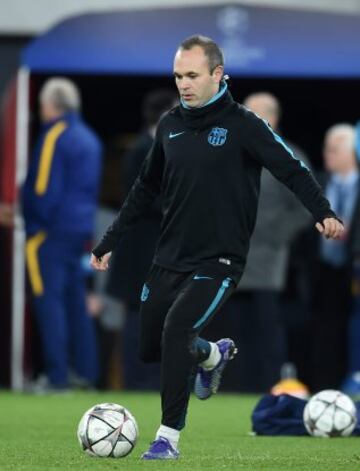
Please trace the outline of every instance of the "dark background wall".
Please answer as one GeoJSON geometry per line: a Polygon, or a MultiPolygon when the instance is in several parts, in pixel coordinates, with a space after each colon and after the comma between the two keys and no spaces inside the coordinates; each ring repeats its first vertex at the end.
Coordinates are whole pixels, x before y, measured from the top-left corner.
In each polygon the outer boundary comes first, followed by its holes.
{"type": "MultiPolygon", "coordinates": [[[[341,122],[355,123],[360,117],[360,113],[357,101],[360,80],[323,79],[251,78],[236,78],[231,80],[230,89],[235,99],[241,103],[248,94],[258,91],[268,91],[277,96],[282,105],[281,134],[304,149],[316,170],[322,168],[322,143],[325,131],[333,124],[341,122]]],[[[119,159],[122,153],[141,126],[140,110],[142,101],[147,92],[158,87],[175,88],[172,77],[116,76],[91,76],[73,75],[69,76],[80,86],[83,97],[83,112],[86,119],[97,131],[104,140],[109,159],[119,159]]],[[[32,82],[33,110],[36,110],[35,98],[41,85],[48,75],[35,75],[32,82]]],[[[112,201],[110,196],[110,205],[118,204],[118,198],[112,201]]],[[[34,124],[36,128],[36,116],[34,115],[34,124]]]]}
{"type": "MultiPolygon", "coordinates": [[[[302,146],[306,150],[316,166],[321,166],[321,152],[323,135],[327,128],[333,124],[345,121],[355,123],[360,117],[360,112],[357,99],[360,87],[360,78],[356,80],[304,79],[236,78],[231,80],[230,89],[235,99],[240,102],[250,93],[258,91],[268,91],[276,95],[282,104],[283,114],[281,125],[283,135],[302,146]]],[[[84,99],[84,113],[105,139],[110,137],[117,133],[135,132],[141,124],[139,111],[143,97],[148,91],[160,86],[166,86],[175,89],[173,79],[168,77],[94,77],[72,76],[81,88],[84,99]]]]}

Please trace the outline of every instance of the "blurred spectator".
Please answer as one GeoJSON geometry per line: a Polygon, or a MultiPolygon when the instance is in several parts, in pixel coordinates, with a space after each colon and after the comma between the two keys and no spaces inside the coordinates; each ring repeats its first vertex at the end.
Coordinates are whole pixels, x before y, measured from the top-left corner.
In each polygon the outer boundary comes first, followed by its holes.
{"type": "Polygon", "coordinates": [[[360,122],[359,120],[356,124],[355,129],[355,151],[358,164],[360,161],[360,122]]]}
{"type": "MultiPolygon", "coordinates": [[[[145,217],[123,237],[118,248],[113,255],[107,286],[107,294],[120,301],[125,311],[125,323],[123,329],[123,348],[124,386],[129,389],[154,389],[158,387],[159,365],[145,365],[138,359],[138,347],[140,295],[144,281],[152,260],[159,233],[161,216],[161,202],[158,199],[145,217]]],[[[137,138],[132,147],[124,157],[124,169],[126,181],[125,187],[128,192],[136,179],[145,158],[152,145],[155,135],[157,124],[163,114],[177,104],[178,98],[176,93],[167,89],[159,89],[151,92],[146,96],[143,105],[142,114],[144,125],[144,129],[137,138]]]]}
{"type": "Polygon", "coordinates": [[[71,383],[86,386],[94,385],[98,375],[96,340],[93,322],[88,315],[85,303],[85,274],[81,262],[86,246],[92,236],[101,164],[101,145],[96,135],[82,120],[79,114],[80,106],[80,97],[77,87],[70,81],[63,78],[52,78],[45,83],[40,94],[40,114],[43,127],[36,144],[23,190],[22,198],[27,238],[26,247],[27,265],[37,323],[45,365],[46,380],[41,379],[36,385],[45,391],[66,389],[71,383]]]}
{"type": "MultiPolygon", "coordinates": [[[[246,267],[237,291],[224,308],[231,315],[237,317],[236,326],[232,325],[232,332],[237,331],[236,337],[232,334],[239,348],[239,355],[234,360],[238,365],[239,380],[244,383],[240,388],[256,392],[268,391],[279,380],[281,366],[287,360],[286,351],[286,331],[282,320],[279,296],[285,287],[290,245],[295,236],[311,222],[311,216],[296,198],[285,186],[275,179],[267,169],[262,168],[261,185],[256,225],[250,243],[250,247],[246,267]]],[[[280,105],[276,97],[266,92],[250,94],[244,101],[244,105],[268,122],[272,129],[277,133],[281,112],[280,105]]],[[[297,158],[308,164],[308,160],[300,149],[287,141],[297,158]]]]}
{"type": "MultiPolygon", "coordinates": [[[[352,396],[359,398],[360,394],[360,237],[359,232],[360,228],[360,224],[357,224],[355,229],[353,238],[354,242],[352,249],[353,255],[353,270],[352,289],[353,301],[352,314],[350,318],[348,332],[348,374],[341,388],[344,392],[352,396]]],[[[360,121],[356,125],[356,133],[355,146],[357,161],[359,165],[360,159],[360,121]]],[[[353,219],[354,221],[360,219],[360,205],[357,201],[355,212],[353,219]]],[[[358,199],[360,197],[358,193],[358,199]]]]}
{"type": "MultiPolygon", "coordinates": [[[[352,269],[353,261],[359,258],[360,250],[360,187],[359,172],[355,154],[355,132],[354,127],[348,124],[339,124],[330,128],[325,135],[323,155],[326,174],[320,180],[324,187],[328,198],[332,206],[345,225],[345,235],[341,240],[331,241],[326,239],[319,241],[317,262],[315,266],[314,295],[314,309],[312,325],[313,348],[312,353],[313,379],[312,383],[313,389],[318,390],[326,388],[339,388],[346,372],[347,346],[347,330],[352,301],[351,290],[352,269]]],[[[359,329],[359,323],[356,319],[353,324],[359,329]]],[[[359,345],[349,344],[358,351],[359,345]]]]}

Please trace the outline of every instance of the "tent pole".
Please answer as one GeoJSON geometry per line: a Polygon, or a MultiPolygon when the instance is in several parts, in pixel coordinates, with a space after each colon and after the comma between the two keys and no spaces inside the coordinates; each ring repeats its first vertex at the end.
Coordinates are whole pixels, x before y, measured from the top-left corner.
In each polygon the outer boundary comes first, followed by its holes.
{"type": "MultiPolygon", "coordinates": [[[[23,220],[19,209],[17,209],[15,219],[15,225],[13,233],[12,276],[12,302],[11,357],[11,388],[18,391],[23,389],[24,383],[24,366],[23,362],[24,358],[25,308],[25,234],[23,220]]],[[[23,67],[18,71],[17,80],[16,111],[16,153],[15,176],[15,191],[18,191],[25,179],[27,170],[28,150],[29,86],[29,70],[23,67]]]]}

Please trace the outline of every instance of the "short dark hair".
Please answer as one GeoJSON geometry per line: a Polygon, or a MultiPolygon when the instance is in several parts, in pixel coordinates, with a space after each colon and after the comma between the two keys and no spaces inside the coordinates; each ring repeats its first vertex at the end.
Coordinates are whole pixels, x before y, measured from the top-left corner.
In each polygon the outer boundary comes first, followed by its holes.
{"type": "Polygon", "coordinates": [[[211,74],[217,66],[224,66],[224,56],[222,51],[218,45],[210,38],[200,35],[194,35],[184,40],[180,45],[178,49],[189,50],[196,46],[201,47],[208,59],[210,72],[211,74]]]}
{"type": "Polygon", "coordinates": [[[157,124],[161,117],[163,113],[169,110],[175,106],[178,100],[178,95],[173,90],[165,88],[159,88],[161,89],[156,89],[148,93],[145,97],[142,107],[142,115],[145,126],[152,126],[157,124]]]}

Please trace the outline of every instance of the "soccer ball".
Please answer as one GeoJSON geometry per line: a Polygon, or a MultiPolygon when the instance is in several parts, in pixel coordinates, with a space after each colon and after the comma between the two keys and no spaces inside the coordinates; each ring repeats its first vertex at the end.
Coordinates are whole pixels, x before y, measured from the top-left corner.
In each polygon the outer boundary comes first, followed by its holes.
{"type": "Polygon", "coordinates": [[[138,435],[138,427],[135,419],[127,409],[120,405],[112,403],[102,403],[94,406],[85,412],[79,423],[77,431],[77,435],[80,445],[85,452],[91,456],[120,458],[127,455],[134,449],[138,435]]]}
{"type": "Polygon", "coordinates": [[[335,390],[325,390],[318,393],[311,398],[305,407],[303,417],[305,427],[310,435],[318,437],[345,437],[350,435],[354,429],[357,421],[356,409],[354,403],[347,395],[335,390]]]}

